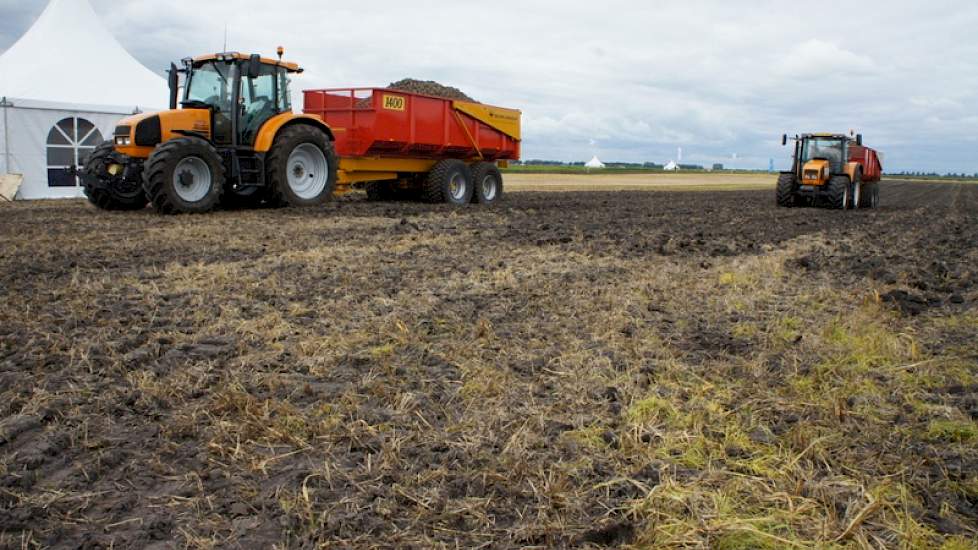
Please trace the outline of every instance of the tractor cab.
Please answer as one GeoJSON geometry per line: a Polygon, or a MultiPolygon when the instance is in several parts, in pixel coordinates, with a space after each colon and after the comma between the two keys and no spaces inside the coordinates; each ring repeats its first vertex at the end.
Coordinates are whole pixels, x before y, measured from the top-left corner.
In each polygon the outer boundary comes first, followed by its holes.
{"type": "Polygon", "coordinates": [[[297,65],[265,58],[255,55],[248,56],[236,53],[223,53],[185,59],[182,70],[171,64],[170,77],[171,109],[176,109],[179,95],[179,75],[184,75],[183,95],[178,105],[185,110],[208,110],[210,114],[211,141],[217,145],[253,147],[263,123],[278,115],[292,112],[289,75],[303,71],[297,65]]]}
{"type": "MultiPolygon", "coordinates": [[[[812,186],[821,186],[826,184],[833,175],[844,174],[846,165],[849,161],[849,146],[853,139],[843,134],[806,134],[796,138],[793,172],[803,185],[812,186]]],[[[861,135],[854,141],[861,142],[861,135]]],[[[787,135],[782,139],[787,142],[787,135]]]]}

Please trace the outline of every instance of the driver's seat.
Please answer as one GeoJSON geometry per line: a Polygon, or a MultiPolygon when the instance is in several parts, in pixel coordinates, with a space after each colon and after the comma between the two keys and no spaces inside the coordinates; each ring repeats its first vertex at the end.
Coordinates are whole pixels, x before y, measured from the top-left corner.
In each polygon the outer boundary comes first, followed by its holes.
{"type": "Polygon", "coordinates": [[[258,96],[250,105],[243,118],[241,128],[241,144],[253,145],[257,137],[257,134],[264,122],[276,114],[273,104],[270,98],[263,96],[258,96]]]}

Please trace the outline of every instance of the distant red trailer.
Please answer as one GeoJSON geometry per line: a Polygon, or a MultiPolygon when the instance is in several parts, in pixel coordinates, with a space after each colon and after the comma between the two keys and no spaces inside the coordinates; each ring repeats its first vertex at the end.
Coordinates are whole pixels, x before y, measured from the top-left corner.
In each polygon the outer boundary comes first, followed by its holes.
{"type": "Polygon", "coordinates": [[[871,148],[850,143],[848,147],[849,162],[858,164],[863,172],[861,174],[863,182],[875,182],[879,181],[882,175],[882,171],[881,162],[876,151],[871,148]]]}

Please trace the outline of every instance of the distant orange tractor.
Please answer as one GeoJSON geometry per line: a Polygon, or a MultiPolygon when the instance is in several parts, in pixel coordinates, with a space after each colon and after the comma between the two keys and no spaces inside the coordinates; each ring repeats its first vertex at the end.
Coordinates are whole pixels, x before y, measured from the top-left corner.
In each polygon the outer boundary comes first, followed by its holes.
{"type": "MultiPolygon", "coordinates": [[[[777,205],[784,207],[800,206],[804,204],[823,205],[836,209],[875,208],[879,207],[879,184],[882,172],[881,162],[876,151],[862,144],[862,134],[854,137],[843,134],[804,134],[793,138],[795,145],[792,170],[780,174],[777,186],[777,205]]],[[[784,135],[781,143],[787,146],[788,136],[784,135]]]]}

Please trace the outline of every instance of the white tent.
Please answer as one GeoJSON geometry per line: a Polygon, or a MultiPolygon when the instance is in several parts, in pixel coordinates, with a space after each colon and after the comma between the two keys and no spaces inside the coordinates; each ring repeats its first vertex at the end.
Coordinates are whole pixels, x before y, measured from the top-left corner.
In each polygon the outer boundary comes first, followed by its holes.
{"type": "Polygon", "coordinates": [[[135,112],[157,110],[168,105],[168,91],[165,79],[149,70],[130,55],[103,25],[87,0],[52,0],[29,31],[0,57],[0,174],[9,173],[22,174],[24,179],[18,198],[28,199],[77,197],[82,195],[77,179],[66,172],[65,167],[77,166],[98,143],[109,138],[118,120],[135,112]]]}
{"type": "Polygon", "coordinates": [[[667,171],[678,171],[679,167],[678,165],[675,161],[671,161],[665,165],[664,170],[667,171]]]}
{"type": "Polygon", "coordinates": [[[591,169],[603,169],[607,167],[603,162],[599,160],[597,156],[594,156],[591,160],[585,163],[585,167],[591,169]]]}

